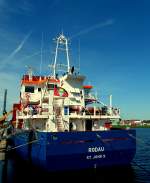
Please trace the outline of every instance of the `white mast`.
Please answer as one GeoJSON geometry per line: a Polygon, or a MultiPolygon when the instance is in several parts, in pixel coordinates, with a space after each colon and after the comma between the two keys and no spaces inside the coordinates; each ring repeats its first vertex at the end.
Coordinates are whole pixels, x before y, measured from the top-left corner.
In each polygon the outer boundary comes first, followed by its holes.
{"type": "Polygon", "coordinates": [[[43,57],[42,53],[43,55],[43,32],[42,32],[41,45],[41,56],[40,69],[40,74],[41,76],[42,68],[43,57]]]}
{"type": "Polygon", "coordinates": [[[112,108],[112,95],[109,96],[110,100],[110,108],[112,108]]]}
{"type": "Polygon", "coordinates": [[[69,56],[68,49],[68,41],[66,37],[62,34],[57,38],[56,39],[56,48],[55,52],[54,65],[53,64],[54,71],[53,76],[56,77],[56,70],[57,62],[58,54],[58,50],[64,50],[66,52],[67,66],[67,71],[69,74],[70,68],[69,56]],[[64,46],[64,49],[61,48],[61,46],[64,46]]]}
{"type": "Polygon", "coordinates": [[[28,68],[27,73],[29,76],[29,80],[32,80],[33,70],[31,66],[24,66],[28,68]]]}
{"type": "Polygon", "coordinates": [[[55,54],[54,64],[53,68],[54,66],[54,71],[53,75],[55,78],[56,74],[56,64],[58,52],[58,46],[59,42],[58,41],[58,37],[57,39],[56,47],[55,54]]]}

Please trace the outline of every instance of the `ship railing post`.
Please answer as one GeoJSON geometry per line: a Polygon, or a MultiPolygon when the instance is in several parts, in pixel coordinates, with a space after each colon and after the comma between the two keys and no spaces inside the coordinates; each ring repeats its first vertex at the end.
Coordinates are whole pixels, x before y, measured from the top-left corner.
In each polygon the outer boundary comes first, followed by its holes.
{"type": "Polygon", "coordinates": [[[96,106],[94,106],[94,117],[96,114],[96,106]]]}
{"type": "Polygon", "coordinates": [[[83,116],[85,116],[86,112],[85,114],[85,110],[83,113],[83,116]]]}

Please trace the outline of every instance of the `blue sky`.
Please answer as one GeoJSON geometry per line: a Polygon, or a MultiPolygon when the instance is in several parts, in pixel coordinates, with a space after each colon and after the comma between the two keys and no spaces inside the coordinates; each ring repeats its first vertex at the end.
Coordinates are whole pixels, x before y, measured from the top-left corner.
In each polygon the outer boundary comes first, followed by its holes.
{"type": "Polygon", "coordinates": [[[121,108],[122,118],[127,118],[150,119],[150,86],[149,82],[150,58],[150,14],[149,12],[150,4],[149,0],[92,0],[83,1],[79,0],[13,0],[0,0],[0,107],[3,107],[3,97],[4,89],[8,88],[8,101],[7,108],[9,110],[14,102],[18,101],[20,82],[20,78],[26,71],[26,66],[32,66],[35,74],[39,74],[41,58],[40,52],[42,35],[43,33],[43,55],[42,74],[48,74],[49,70],[47,66],[52,62],[52,51],[54,47],[51,40],[56,37],[62,30],[66,36],[71,38],[71,58],[72,64],[78,64],[78,44],[80,40],[80,56],[81,72],[87,76],[87,83],[91,83],[102,99],[105,103],[109,94],[113,94],[113,104],[121,108]]]}

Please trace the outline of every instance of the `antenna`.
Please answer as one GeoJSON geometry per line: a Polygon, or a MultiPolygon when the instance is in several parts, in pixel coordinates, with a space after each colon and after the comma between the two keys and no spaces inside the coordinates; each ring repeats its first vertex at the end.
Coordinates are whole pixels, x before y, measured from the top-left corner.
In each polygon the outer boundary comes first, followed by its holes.
{"type": "Polygon", "coordinates": [[[41,76],[42,67],[43,57],[42,53],[43,55],[43,31],[42,33],[41,46],[41,56],[40,69],[40,74],[41,76]]]}
{"type": "Polygon", "coordinates": [[[112,95],[109,96],[110,102],[110,107],[112,107],[112,95]]]}
{"type": "Polygon", "coordinates": [[[28,71],[27,69],[27,73],[29,76],[29,80],[32,80],[33,70],[34,69],[30,66],[26,66],[28,65],[24,66],[27,67],[28,71]]]}
{"type": "Polygon", "coordinates": [[[63,31],[64,32],[62,27],[61,31],[61,35],[63,35],[63,31]]]}
{"type": "Polygon", "coordinates": [[[78,54],[79,67],[79,72],[80,70],[80,40],[79,38],[78,45],[78,53],[79,55],[78,54]]]}
{"type": "Polygon", "coordinates": [[[6,114],[7,113],[6,109],[6,105],[7,95],[7,89],[5,89],[4,93],[4,97],[3,110],[3,114],[6,114]]]}

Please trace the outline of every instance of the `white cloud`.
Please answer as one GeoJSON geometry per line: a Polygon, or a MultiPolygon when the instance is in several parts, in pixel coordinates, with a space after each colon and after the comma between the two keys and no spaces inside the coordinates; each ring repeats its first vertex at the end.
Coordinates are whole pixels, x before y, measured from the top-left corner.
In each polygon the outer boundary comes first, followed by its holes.
{"type": "Polygon", "coordinates": [[[3,13],[7,14],[10,13],[10,14],[13,13],[19,14],[28,13],[32,12],[34,8],[33,7],[33,6],[30,1],[26,0],[22,0],[22,1],[19,0],[15,2],[6,0],[0,0],[0,12],[3,13]]]}
{"type": "MultiPolygon", "coordinates": [[[[33,48],[34,48],[34,46],[33,44],[29,45],[27,41],[29,37],[31,34],[31,32],[30,32],[26,35],[21,35],[22,33],[19,34],[10,32],[4,30],[0,30],[3,34],[3,38],[0,37],[0,72],[4,72],[2,71],[9,72],[17,72],[22,70],[26,66],[24,66],[25,64],[23,60],[23,58],[27,57],[27,55],[31,55],[32,51],[35,52],[33,48]],[[20,41],[18,44],[18,40],[20,39],[20,41]],[[22,38],[23,37],[22,41],[20,38],[20,37],[22,38]],[[6,35],[6,39],[5,37],[6,35]]],[[[33,60],[35,59],[33,58],[32,58],[33,60]]],[[[31,63],[33,62],[28,62],[31,63]]]]}
{"type": "Polygon", "coordinates": [[[0,7],[3,6],[4,6],[4,5],[6,1],[7,0],[0,0],[0,7]]]}
{"type": "Polygon", "coordinates": [[[1,27],[3,26],[7,26],[9,21],[11,21],[11,20],[14,15],[18,15],[29,16],[33,15],[34,11],[34,7],[29,0],[21,0],[21,1],[19,0],[15,2],[13,1],[4,0],[0,0],[0,23],[1,27]]]}
{"type": "Polygon", "coordinates": [[[13,59],[16,54],[22,49],[25,43],[31,34],[31,33],[32,32],[28,33],[20,43],[10,55],[3,61],[2,62],[6,64],[8,62],[12,59],[13,59]]]}
{"type": "Polygon", "coordinates": [[[97,29],[98,29],[109,26],[113,25],[115,23],[114,19],[109,19],[104,22],[101,22],[91,26],[85,29],[80,31],[72,36],[71,35],[71,39],[78,36],[86,34],[97,29]]]}
{"type": "Polygon", "coordinates": [[[22,2],[19,7],[20,9],[20,11],[27,12],[27,13],[31,13],[33,10],[34,9],[32,3],[31,5],[30,1],[25,0],[23,1],[22,2]]]}

